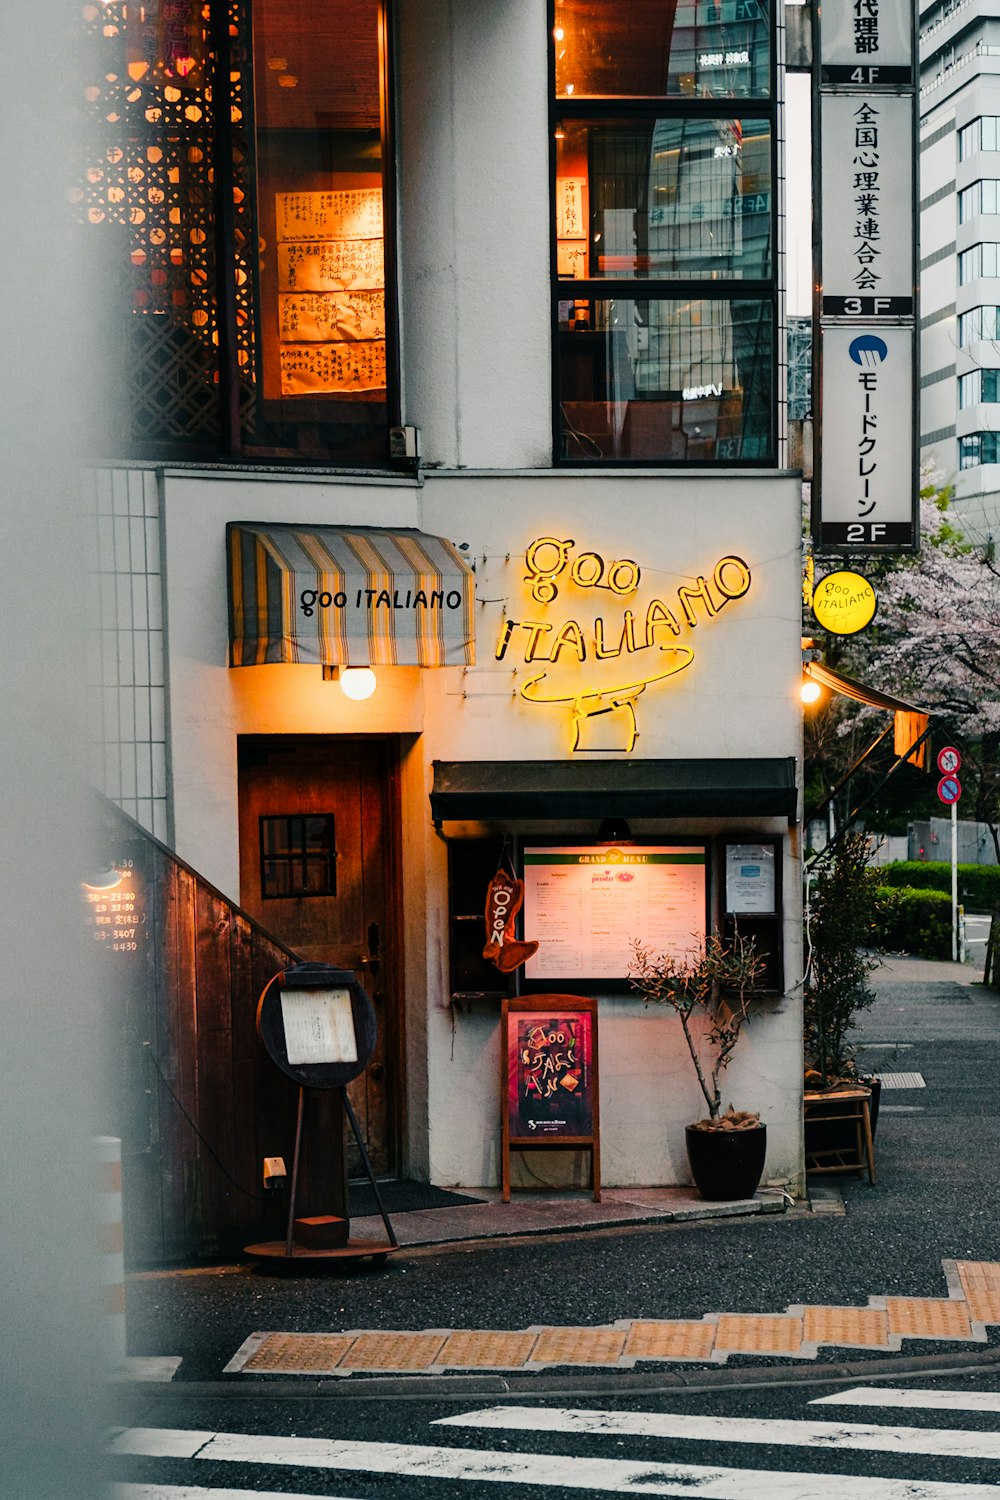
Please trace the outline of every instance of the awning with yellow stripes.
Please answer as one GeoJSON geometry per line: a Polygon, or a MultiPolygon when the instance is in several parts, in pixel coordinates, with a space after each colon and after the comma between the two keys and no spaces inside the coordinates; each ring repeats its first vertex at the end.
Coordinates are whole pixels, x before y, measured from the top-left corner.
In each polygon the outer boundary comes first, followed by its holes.
{"type": "Polygon", "coordinates": [[[431,667],[474,664],[474,573],[453,544],[443,538],[408,529],[354,528],[242,522],[227,526],[231,667],[281,663],[315,663],[334,666],[413,665],[431,667]]]}

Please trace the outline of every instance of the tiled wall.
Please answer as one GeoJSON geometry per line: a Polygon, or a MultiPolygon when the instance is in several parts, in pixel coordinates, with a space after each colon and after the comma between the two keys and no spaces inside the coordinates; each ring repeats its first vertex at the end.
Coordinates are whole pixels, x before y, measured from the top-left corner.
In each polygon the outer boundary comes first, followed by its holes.
{"type": "Polygon", "coordinates": [[[101,469],[87,474],[87,508],[94,530],[97,563],[91,576],[89,678],[94,707],[91,776],[99,789],[163,842],[172,843],[167,759],[165,665],[158,481],[153,470],[101,469]]]}

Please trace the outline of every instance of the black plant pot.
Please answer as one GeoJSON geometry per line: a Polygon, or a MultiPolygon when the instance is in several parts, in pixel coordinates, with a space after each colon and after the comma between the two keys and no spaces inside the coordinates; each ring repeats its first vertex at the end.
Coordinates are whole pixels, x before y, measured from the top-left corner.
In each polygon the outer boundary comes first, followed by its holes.
{"type": "Polygon", "coordinates": [[[752,1198],[757,1188],[763,1172],[766,1150],[766,1126],[761,1124],[748,1129],[725,1131],[700,1130],[690,1126],[686,1127],[687,1152],[693,1178],[700,1195],[707,1200],[718,1201],[752,1198]]]}

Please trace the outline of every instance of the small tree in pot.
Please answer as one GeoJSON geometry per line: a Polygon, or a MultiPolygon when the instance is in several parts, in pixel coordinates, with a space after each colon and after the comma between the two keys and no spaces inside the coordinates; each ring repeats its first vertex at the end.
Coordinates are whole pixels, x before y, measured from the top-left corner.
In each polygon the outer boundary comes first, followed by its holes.
{"type": "Polygon", "coordinates": [[[736,934],[728,945],[716,934],[710,934],[702,952],[676,953],[653,952],[637,940],[632,943],[634,957],[629,969],[629,981],[648,1003],[668,1005],[677,1014],[700,1088],[709,1111],[708,1117],[686,1127],[688,1157],[694,1179],[703,1197],[716,1200],[749,1197],[755,1192],[763,1170],[767,1131],[756,1113],[722,1110],[722,1077],[747,1021],[765,966],[757,957],[755,942],[736,934]]]}

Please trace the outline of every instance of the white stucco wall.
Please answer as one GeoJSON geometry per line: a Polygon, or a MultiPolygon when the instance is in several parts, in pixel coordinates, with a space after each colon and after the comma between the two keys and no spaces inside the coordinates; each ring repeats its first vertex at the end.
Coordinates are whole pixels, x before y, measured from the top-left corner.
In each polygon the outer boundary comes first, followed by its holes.
{"type": "Polygon", "coordinates": [[[504,0],[503,4],[470,3],[466,0],[409,0],[399,7],[397,63],[400,298],[406,313],[402,332],[404,420],[421,428],[424,460],[450,466],[533,467],[551,463],[547,25],[545,0],[504,0]]]}
{"type": "MultiPolygon", "coordinates": [[[[499,1140],[498,1017],[495,1005],[475,1003],[453,1016],[449,1001],[447,843],[432,825],[428,799],[434,760],[568,759],[569,711],[516,698],[515,660],[494,660],[502,614],[538,617],[523,580],[525,547],[540,533],[567,537],[607,558],[633,557],[643,569],[643,587],[676,604],[676,589],[731,553],[744,558],[753,578],[748,594],[682,634],[696,656],[679,676],[650,688],[636,701],[640,735],[633,755],[650,758],[798,756],[801,718],[798,706],[800,551],[796,478],[774,475],[427,474],[424,486],[271,478],[266,486],[238,476],[196,477],[175,473],[164,478],[174,816],[178,853],[229,894],[238,899],[236,739],[239,734],[391,734],[404,736],[402,815],[410,1168],[441,1184],[481,1185],[497,1180],[499,1140]],[[381,669],[374,698],[351,705],[312,665],[228,669],[224,526],[239,519],[328,524],[415,526],[468,544],[477,569],[477,668],[381,669]]],[[[603,1000],[600,1013],[602,1146],[605,1182],[642,1184],[685,1180],[683,1125],[703,1112],[675,1021],[631,999],[603,1000]]],[[[734,830],[785,833],[786,998],[764,1003],[731,1065],[725,1097],[739,1107],[761,1109],[769,1127],[768,1176],[796,1178],[800,1167],[801,1039],[797,831],[776,820],[636,824],[636,831],[707,834],[734,830]]],[[[568,587],[557,602],[582,620],[593,616],[593,592],[568,587]]]]}

